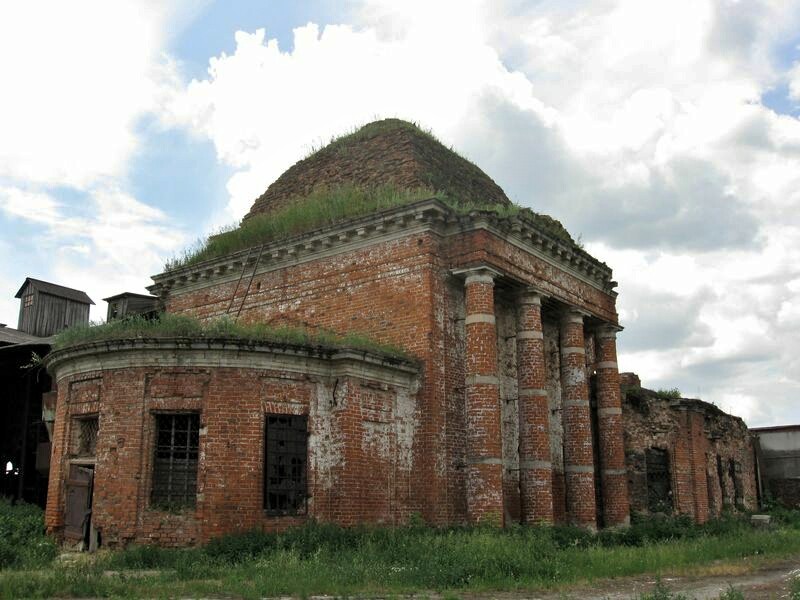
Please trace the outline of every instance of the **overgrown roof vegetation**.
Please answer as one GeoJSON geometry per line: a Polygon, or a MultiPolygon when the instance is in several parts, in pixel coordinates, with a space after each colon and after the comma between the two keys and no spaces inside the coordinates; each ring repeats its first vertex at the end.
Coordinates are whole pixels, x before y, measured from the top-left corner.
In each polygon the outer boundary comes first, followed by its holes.
{"type": "Polygon", "coordinates": [[[525,216],[546,233],[569,244],[575,243],[559,222],[546,215],[542,215],[514,204],[502,205],[487,205],[458,202],[441,192],[436,192],[429,188],[401,189],[387,184],[376,188],[364,188],[351,185],[344,185],[334,188],[317,188],[305,198],[300,198],[273,212],[256,215],[242,222],[240,226],[232,225],[187,249],[182,254],[172,258],[165,265],[165,270],[169,271],[228,255],[235,252],[367,215],[386,209],[398,207],[429,198],[438,198],[458,213],[465,214],[475,210],[488,211],[502,217],[525,216]]]}
{"type": "MultiPolygon", "coordinates": [[[[322,151],[327,151],[337,153],[346,152],[347,147],[354,143],[367,141],[376,137],[399,131],[405,131],[425,138],[429,141],[438,144],[443,144],[429,129],[421,126],[416,122],[395,118],[388,118],[374,121],[360,126],[353,127],[350,131],[332,137],[328,143],[320,146],[313,146],[308,154],[304,159],[310,158],[322,151]]],[[[450,147],[451,152],[458,154],[456,150],[450,147]]]]}
{"type": "Polygon", "coordinates": [[[385,209],[401,206],[420,200],[438,196],[430,189],[405,190],[390,186],[368,189],[347,185],[331,189],[320,187],[304,198],[300,198],[284,207],[271,213],[260,214],[246,220],[240,225],[232,225],[219,231],[205,240],[186,250],[183,254],[168,261],[165,267],[167,271],[206,260],[221,257],[243,249],[271,242],[385,209]]]}
{"type": "Polygon", "coordinates": [[[460,213],[481,210],[491,211],[503,217],[524,215],[546,233],[569,244],[575,243],[559,221],[513,204],[498,185],[478,167],[438,141],[433,135],[414,124],[398,119],[385,119],[368,124],[333,140],[294,165],[279,177],[254,203],[241,225],[232,225],[196,244],[166,263],[165,270],[169,271],[362,216],[429,198],[438,198],[460,213]]]}
{"type": "Polygon", "coordinates": [[[485,172],[450,148],[446,147],[431,134],[412,123],[398,119],[386,119],[370,123],[352,132],[334,139],[328,144],[294,164],[272,183],[263,194],[256,199],[245,220],[261,213],[271,212],[307,195],[320,186],[332,188],[347,184],[370,189],[390,184],[403,189],[428,188],[440,192],[458,202],[488,205],[511,203],[505,193],[485,172]]]}
{"type": "Polygon", "coordinates": [[[394,346],[380,343],[358,333],[339,334],[323,329],[309,329],[296,326],[240,323],[229,317],[223,317],[205,323],[190,316],[162,313],[155,318],[151,319],[138,316],[115,320],[105,323],[94,323],[70,327],[56,336],[52,347],[57,350],[85,343],[118,340],[180,338],[203,339],[231,339],[301,346],[360,350],[382,354],[402,359],[409,359],[409,354],[394,346]]]}

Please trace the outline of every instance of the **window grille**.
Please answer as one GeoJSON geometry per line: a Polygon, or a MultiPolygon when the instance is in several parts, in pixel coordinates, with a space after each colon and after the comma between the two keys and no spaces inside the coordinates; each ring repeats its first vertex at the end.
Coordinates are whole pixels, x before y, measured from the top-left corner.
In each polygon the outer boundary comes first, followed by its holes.
{"type": "Polygon", "coordinates": [[[91,458],[96,456],[96,449],[99,426],[99,420],[96,415],[91,417],[78,417],[73,420],[72,435],[72,443],[73,453],[76,457],[83,458],[91,458]]]}
{"type": "Polygon", "coordinates": [[[673,507],[672,502],[671,481],[669,465],[669,457],[667,451],[663,449],[653,448],[646,450],[646,466],[648,501],[648,510],[651,512],[663,512],[670,513],[673,507]]]}
{"type": "Polygon", "coordinates": [[[264,507],[270,514],[291,515],[306,513],[307,487],[307,416],[270,414],[266,416],[265,472],[264,507]]]}
{"type": "Polygon", "coordinates": [[[33,304],[34,295],[32,294],[27,294],[23,296],[23,306],[26,308],[31,307],[33,304]]]}
{"type": "Polygon", "coordinates": [[[199,435],[199,413],[183,413],[181,414],[156,414],[156,440],[154,456],[152,492],[151,501],[154,506],[171,509],[195,506],[196,500],[198,457],[199,435]]]}

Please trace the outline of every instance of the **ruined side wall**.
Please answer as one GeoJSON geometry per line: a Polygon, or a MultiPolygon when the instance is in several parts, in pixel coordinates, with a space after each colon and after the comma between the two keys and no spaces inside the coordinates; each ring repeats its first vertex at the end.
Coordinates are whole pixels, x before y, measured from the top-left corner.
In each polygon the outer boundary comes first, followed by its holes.
{"type": "Polygon", "coordinates": [[[726,508],[734,509],[738,507],[752,509],[756,507],[755,470],[751,438],[743,421],[701,401],[661,399],[651,391],[633,387],[623,393],[623,417],[631,512],[648,513],[648,480],[646,454],[647,449],[665,450],[668,456],[670,497],[673,512],[690,515],[700,522],[719,515],[726,508]]]}
{"type": "Polygon", "coordinates": [[[707,417],[705,428],[709,435],[710,453],[707,469],[711,514],[718,514],[726,506],[742,506],[748,509],[757,509],[757,497],[754,450],[750,432],[742,420],[722,413],[707,417]]]}
{"type": "Polygon", "coordinates": [[[104,545],[115,547],[131,543],[170,546],[194,545],[229,532],[251,529],[280,530],[310,518],[346,525],[361,523],[392,524],[406,523],[414,509],[411,492],[412,448],[417,428],[415,386],[392,384],[366,377],[370,367],[364,367],[364,375],[322,376],[319,365],[291,358],[273,361],[276,366],[258,365],[235,367],[209,365],[242,360],[235,351],[201,354],[203,366],[185,366],[194,359],[150,349],[140,354],[142,364],[130,357],[105,370],[81,370],[58,378],[58,412],[46,520],[48,531],[59,536],[64,524],[66,481],[72,457],[69,442],[77,415],[99,416],[93,500],[93,525],[100,531],[104,545]],[[150,505],[157,412],[199,412],[200,429],[196,508],[172,512],[150,505]],[[265,419],[267,414],[308,415],[308,506],[304,515],[275,517],[264,510],[265,419]]]}

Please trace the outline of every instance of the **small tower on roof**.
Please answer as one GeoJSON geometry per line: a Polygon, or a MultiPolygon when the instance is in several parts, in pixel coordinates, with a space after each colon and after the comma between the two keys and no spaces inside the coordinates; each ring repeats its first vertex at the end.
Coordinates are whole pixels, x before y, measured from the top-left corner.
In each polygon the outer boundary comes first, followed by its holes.
{"type": "Polygon", "coordinates": [[[21,299],[18,326],[19,331],[40,337],[46,337],[54,335],[66,328],[75,325],[88,323],[90,306],[94,304],[90,297],[83,291],[28,277],[14,297],[21,299]]]}

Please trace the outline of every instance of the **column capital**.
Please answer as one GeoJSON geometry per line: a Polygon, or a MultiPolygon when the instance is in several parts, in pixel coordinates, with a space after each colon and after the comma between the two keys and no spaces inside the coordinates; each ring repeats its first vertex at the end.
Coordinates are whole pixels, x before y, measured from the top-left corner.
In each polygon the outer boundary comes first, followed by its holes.
{"type": "Polygon", "coordinates": [[[624,329],[624,328],[616,324],[606,322],[601,324],[596,327],[595,331],[595,335],[599,338],[605,338],[616,339],[616,334],[624,329]]]}
{"type": "Polygon", "coordinates": [[[545,294],[535,287],[529,286],[519,290],[517,297],[520,304],[527,305],[541,305],[542,300],[545,296],[545,294]]]}
{"type": "Polygon", "coordinates": [[[563,309],[561,316],[562,321],[568,323],[578,323],[583,324],[586,317],[591,316],[588,312],[573,306],[568,306],[563,309]]]}
{"type": "Polygon", "coordinates": [[[466,286],[474,283],[489,283],[493,284],[495,279],[502,275],[500,272],[493,268],[486,265],[475,265],[477,266],[454,269],[450,272],[457,277],[464,277],[466,286]]]}

